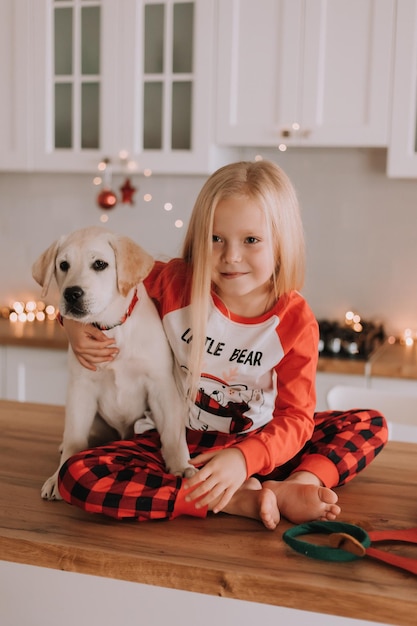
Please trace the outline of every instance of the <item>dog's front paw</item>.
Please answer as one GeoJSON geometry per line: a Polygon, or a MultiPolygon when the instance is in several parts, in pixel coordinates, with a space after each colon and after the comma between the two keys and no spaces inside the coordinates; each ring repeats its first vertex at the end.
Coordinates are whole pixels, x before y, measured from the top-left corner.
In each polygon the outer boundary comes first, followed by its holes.
{"type": "Polygon", "coordinates": [[[182,476],[186,478],[190,478],[195,475],[198,471],[198,469],[193,466],[187,466],[184,470],[182,474],[182,476]]]}
{"type": "Polygon", "coordinates": [[[183,468],[176,470],[171,470],[170,474],[171,473],[179,477],[190,478],[199,471],[194,466],[188,465],[184,468],[183,468]]]}
{"type": "Polygon", "coordinates": [[[59,493],[58,488],[57,473],[56,473],[46,480],[42,487],[41,492],[41,498],[48,500],[63,500],[59,493]]]}

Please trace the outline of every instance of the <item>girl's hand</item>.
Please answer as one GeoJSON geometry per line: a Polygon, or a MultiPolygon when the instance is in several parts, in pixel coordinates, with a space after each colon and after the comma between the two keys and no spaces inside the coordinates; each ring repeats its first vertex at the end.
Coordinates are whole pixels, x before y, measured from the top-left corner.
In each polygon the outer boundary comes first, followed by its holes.
{"type": "Polygon", "coordinates": [[[185,497],[187,501],[197,501],[195,507],[201,508],[207,505],[215,514],[225,508],[236,491],[240,488],[247,478],[247,470],[245,458],[242,452],[236,448],[227,448],[201,454],[190,461],[195,466],[203,466],[193,477],[184,483],[184,488],[191,492],[185,497]]]}
{"type": "Polygon", "coordinates": [[[64,328],[73,351],[80,364],[86,368],[93,371],[97,369],[95,364],[112,361],[118,352],[118,348],[114,344],[114,339],[108,337],[100,330],[93,326],[80,323],[70,319],[64,319],[64,328]]]}

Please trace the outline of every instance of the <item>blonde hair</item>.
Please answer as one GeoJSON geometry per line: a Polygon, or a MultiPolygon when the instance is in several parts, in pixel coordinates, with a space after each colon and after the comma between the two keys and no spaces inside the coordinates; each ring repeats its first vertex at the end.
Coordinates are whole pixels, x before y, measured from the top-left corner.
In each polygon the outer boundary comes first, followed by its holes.
{"type": "Polygon", "coordinates": [[[305,255],[304,236],[298,201],[293,185],[283,170],[273,162],[260,160],[255,162],[238,162],[227,165],[219,169],[210,176],[202,188],[195,203],[182,249],[182,257],[192,268],[191,291],[191,321],[193,337],[188,366],[189,378],[188,385],[190,400],[194,398],[200,376],[206,336],[206,329],[211,289],[211,262],[214,213],[220,201],[233,197],[247,197],[254,201],[263,210],[271,237],[275,262],[275,268],[271,281],[271,289],[276,300],[285,293],[301,288],[304,282],[305,266],[305,255]]]}

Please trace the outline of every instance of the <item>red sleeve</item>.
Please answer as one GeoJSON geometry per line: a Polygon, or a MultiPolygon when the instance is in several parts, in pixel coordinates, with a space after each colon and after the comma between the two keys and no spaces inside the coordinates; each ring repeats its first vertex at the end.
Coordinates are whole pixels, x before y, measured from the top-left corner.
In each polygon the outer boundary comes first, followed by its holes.
{"type": "Polygon", "coordinates": [[[288,297],[277,329],[285,355],[275,369],[277,392],[277,397],[272,420],[261,431],[237,444],[245,457],[249,476],[256,474],[266,475],[289,460],[297,454],[311,437],[314,429],[314,414],[316,402],[315,380],[318,357],[318,324],[307,304],[298,294],[288,297]]]}
{"type": "Polygon", "coordinates": [[[189,301],[190,285],[190,273],[187,264],[180,259],[174,259],[168,262],[156,261],[150,273],[144,281],[145,286],[149,295],[155,303],[161,318],[168,312],[187,305],[189,301]]]}

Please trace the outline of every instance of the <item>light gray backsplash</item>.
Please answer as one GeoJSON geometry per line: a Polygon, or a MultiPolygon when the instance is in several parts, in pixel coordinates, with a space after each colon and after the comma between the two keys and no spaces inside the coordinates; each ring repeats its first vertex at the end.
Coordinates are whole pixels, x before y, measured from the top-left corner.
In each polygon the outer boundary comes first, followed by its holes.
{"type": "MultiPolygon", "coordinates": [[[[304,293],[317,317],[342,319],[346,310],[353,309],[367,319],[378,319],[384,322],[389,332],[398,333],[409,327],[417,330],[417,180],[390,180],[385,175],[386,150],[344,149],[290,149],[285,152],[246,149],[243,153],[245,158],[251,159],[258,153],[279,163],[291,177],[299,195],[306,233],[308,270],[304,293]]],[[[94,204],[98,189],[94,186],[90,175],[0,173],[0,306],[10,304],[14,299],[39,298],[40,291],[31,276],[31,265],[40,253],[62,234],[87,225],[98,224],[102,211],[94,204]]],[[[134,206],[120,204],[108,214],[107,227],[132,237],[158,258],[169,257],[178,253],[193,204],[204,178],[196,176],[156,177],[132,176],[132,183],[139,188],[134,206]],[[184,220],[184,227],[178,230],[173,223],[178,219],[184,220]],[[165,202],[171,202],[174,208],[167,213],[164,208],[165,202]],[[143,197],[147,193],[152,194],[152,202],[144,202],[143,197]]],[[[117,190],[123,178],[115,175],[112,186],[117,190]]]]}

